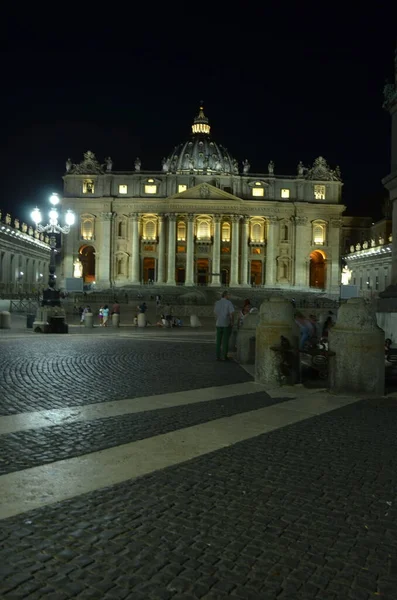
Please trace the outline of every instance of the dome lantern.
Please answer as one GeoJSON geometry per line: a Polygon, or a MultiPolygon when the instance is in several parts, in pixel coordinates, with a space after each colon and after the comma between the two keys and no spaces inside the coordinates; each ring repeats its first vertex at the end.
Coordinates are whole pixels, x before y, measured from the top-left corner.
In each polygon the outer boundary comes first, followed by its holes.
{"type": "Polygon", "coordinates": [[[200,106],[199,113],[194,119],[194,122],[192,126],[192,134],[205,134],[210,135],[210,127],[208,118],[204,114],[203,106],[200,106]]]}

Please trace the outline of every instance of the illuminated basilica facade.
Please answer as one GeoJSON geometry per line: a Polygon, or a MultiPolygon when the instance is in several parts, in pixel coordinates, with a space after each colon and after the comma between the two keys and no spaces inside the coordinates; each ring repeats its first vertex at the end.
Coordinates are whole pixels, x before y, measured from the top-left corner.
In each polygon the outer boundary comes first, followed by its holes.
{"type": "Polygon", "coordinates": [[[110,156],[101,165],[91,151],[85,152],[83,161],[76,165],[68,158],[64,180],[63,206],[74,210],[79,223],[63,241],[63,278],[83,277],[85,285],[95,283],[96,289],[123,288],[151,283],[161,285],[248,287],[252,285],[276,288],[323,291],[333,294],[339,293],[340,277],[340,239],[342,222],[341,215],[345,208],[341,203],[342,182],[338,167],[333,171],[322,157],[317,158],[309,169],[299,162],[296,174],[287,176],[277,174],[274,163],[270,160],[265,173],[251,173],[248,160],[239,163],[227,150],[212,139],[208,120],[201,107],[188,140],[175,148],[168,158],[163,158],[159,171],[145,171],[138,157],[132,171],[116,171],[110,156]]]}

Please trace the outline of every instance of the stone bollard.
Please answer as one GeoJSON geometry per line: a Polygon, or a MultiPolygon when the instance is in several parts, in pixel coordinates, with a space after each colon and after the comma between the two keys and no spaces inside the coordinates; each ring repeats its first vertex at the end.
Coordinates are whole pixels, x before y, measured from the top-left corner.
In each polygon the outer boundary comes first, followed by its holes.
{"type": "Polygon", "coordinates": [[[271,347],[280,347],[281,340],[281,336],[287,338],[293,351],[288,357],[291,361],[292,365],[290,381],[291,383],[295,382],[298,370],[297,365],[298,361],[297,356],[299,337],[298,328],[294,320],[294,309],[291,303],[282,297],[274,296],[267,301],[263,302],[260,308],[260,321],[257,327],[256,332],[255,365],[255,378],[256,382],[267,385],[281,385],[282,381],[282,375],[280,367],[282,358],[282,353],[272,350],[271,347]]]}
{"type": "Polygon", "coordinates": [[[190,318],[190,326],[194,328],[201,327],[201,323],[197,315],[191,315],[190,318]]]}
{"type": "Polygon", "coordinates": [[[238,362],[242,364],[255,364],[255,351],[256,329],[259,323],[259,312],[255,313],[250,313],[244,316],[242,324],[238,330],[237,339],[237,353],[236,357],[238,362]]]}
{"type": "Polygon", "coordinates": [[[93,326],[93,313],[85,313],[84,318],[84,327],[88,328],[92,328],[93,326]]]}
{"type": "Polygon", "coordinates": [[[146,317],[145,313],[139,313],[138,316],[138,327],[142,328],[146,327],[146,317]]]}
{"type": "Polygon", "coordinates": [[[336,355],[331,359],[330,370],[330,389],[334,392],[350,392],[376,395],[381,397],[384,393],[385,381],[385,357],[384,346],[385,338],[384,331],[377,326],[376,316],[362,298],[352,298],[340,306],[336,325],[329,331],[329,347],[336,355]]]}
{"type": "Polygon", "coordinates": [[[117,328],[119,327],[120,319],[120,314],[116,313],[115,313],[113,314],[112,315],[112,327],[116,327],[117,328]]]}
{"type": "Polygon", "coordinates": [[[11,327],[11,315],[9,311],[1,311],[0,314],[0,329],[10,329],[11,327]]]}

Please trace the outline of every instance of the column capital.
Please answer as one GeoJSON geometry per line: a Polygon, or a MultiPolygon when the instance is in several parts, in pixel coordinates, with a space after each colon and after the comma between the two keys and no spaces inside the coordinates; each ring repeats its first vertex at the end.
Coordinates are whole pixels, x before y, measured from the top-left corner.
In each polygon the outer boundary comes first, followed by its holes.
{"type": "Polygon", "coordinates": [[[222,220],[222,215],[213,215],[213,219],[214,223],[220,223],[222,220]]]}
{"type": "Polygon", "coordinates": [[[296,225],[306,225],[308,222],[308,217],[304,216],[294,216],[293,219],[296,225]]]}
{"type": "Polygon", "coordinates": [[[248,215],[242,215],[241,218],[242,218],[242,222],[243,224],[247,224],[249,222],[250,216],[248,215]]]}
{"type": "Polygon", "coordinates": [[[270,215],[266,217],[266,220],[270,223],[272,224],[277,222],[278,221],[278,217],[274,215],[270,215]]]}
{"type": "Polygon", "coordinates": [[[176,220],[176,214],[174,213],[168,213],[164,216],[168,217],[168,220],[171,222],[175,222],[176,220]]]}
{"type": "Polygon", "coordinates": [[[187,214],[186,217],[186,221],[188,222],[192,222],[192,224],[195,220],[195,215],[193,214],[187,214]]]}
{"type": "Polygon", "coordinates": [[[331,218],[330,221],[331,227],[339,228],[342,226],[342,222],[343,222],[341,218],[331,218]]]}
{"type": "Polygon", "coordinates": [[[114,216],[114,213],[112,212],[101,212],[100,215],[101,219],[105,221],[111,221],[114,216]]]}
{"type": "Polygon", "coordinates": [[[134,212],[132,212],[128,214],[129,218],[131,218],[133,220],[137,220],[141,217],[140,213],[134,212]]]}
{"type": "Polygon", "coordinates": [[[232,214],[230,217],[231,221],[234,223],[239,223],[242,217],[241,215],[232,214]]]}
{"type": "Polygon", "coordinates": [[[157,219],[159,223],[162,223],[164,220],[164,216],[166,215],[160,214],[158,216],[157,214],[157,219]]]}

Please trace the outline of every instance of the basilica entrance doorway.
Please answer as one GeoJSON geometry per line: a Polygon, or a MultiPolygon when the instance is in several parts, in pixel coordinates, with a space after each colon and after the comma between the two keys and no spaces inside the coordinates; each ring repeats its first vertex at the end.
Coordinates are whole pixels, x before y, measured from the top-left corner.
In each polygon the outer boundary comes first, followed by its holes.
{"type": "Polygon", "coordinates": [[[143,281],[144,283],[148,283],[149,281],[154,282],[155,276],[155,259],[151,257],[145,257],[143,260],[143,281]]]}
{"type": "Polygon", "coordinates": [[[250,279],[251,285],[258,286],[262,285],[262,261],[254,260],[252,261],[251,262],[251,266],[250,279]]]}
{"type": "Polygon", "coordinates": [[[315,250],[310,255],[310,287],[324,289],[326,286],[326,269],[325,254],[319,250],[315,250]]]}
{"type": "Polygon", "coordinates": [[[83,279],[84,283],[91,283],[95,281],[95,249],[91,246],[84,245],[80,248],[79,253],[83,271],[83,279]]]}
{"type": "Polygon", "coordinates": [[[229,285],[229,269],[224,268],[224,269],[221,270],[221,284],[224,285],[229,285]]]}
{"type": "Polygon", "coordinates": [[[185,268],[183,267],[178,267],[176,273],[176,281],[178,285],[184,284],[185,280],[185,268]]]}
{"type": "Polygon", "coordinates": [[[207,285],[208,283],[209,265],[209,260],[207,259],[197,259],[196,265],[197,275],[197,284],[200,285],[207,285]]]}

